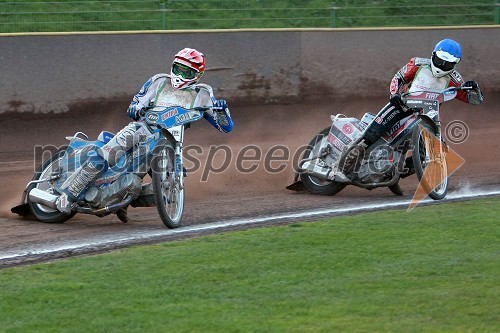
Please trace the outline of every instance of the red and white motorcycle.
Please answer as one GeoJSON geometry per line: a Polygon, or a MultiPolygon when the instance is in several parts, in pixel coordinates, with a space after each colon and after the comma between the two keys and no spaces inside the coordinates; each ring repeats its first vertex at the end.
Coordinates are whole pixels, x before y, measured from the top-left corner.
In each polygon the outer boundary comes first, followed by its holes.
{"type": "Polygon", "coordinates": [[[448,173],[446,159],[447,146],[443,141],[441,132],[440,111],[441,103],[454,99],[458,90],[470,90],[470,87],[451,87],[441,91],[416,91],[402,95],[402,108],[409,115],[398,122],[378,140],[366,150],[361,160],[356,163],[357,167],[350,173],[346,175],[349,179],[340,181],[335,178],[336,170],[341,170],[341,157],[351,142],[359,138],[376,115],[366,112],[361,120],[339,114],[331,117],[332,125],[322,130],[312,139],[304,153],[300,162],[293,183],[286,189],[297,191],[306,190],[314,194],[333,195],[344,189],[348,184],[371,190],[378,187],[387,187],[396,195],[403,195],[398,181],[415,173],[431,199],[440,200],[446,196],[448,188],[448,173]]]}

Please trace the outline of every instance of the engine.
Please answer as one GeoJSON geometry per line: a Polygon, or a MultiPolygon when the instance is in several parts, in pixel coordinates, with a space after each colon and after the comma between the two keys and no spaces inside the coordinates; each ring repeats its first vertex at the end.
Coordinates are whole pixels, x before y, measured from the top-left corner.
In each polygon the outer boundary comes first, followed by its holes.
{"type": "Polygon", "coordinates": [[[135,198],[139,196],[142,188],[141,182],[141,178],[134,174],[125,174],[121,176],[110,185],[104,188],[100,188],[93,186],[88,190],[85,196],[85,200],[95,207],[98,208],[104,207],[116,203],[121,202],[127,195],[131,195],[135,198]]]}
{"type": "Polygon", "coordinates": [[[384,181],[391,178],[396,167],[395,162],[399,161],[401,153],[397,151],[393,151],[392,148],[388,147],[379,146],[372,151],[369,158],[365,163],[361,165],[358,174],[358,178],[364,183],[372,183],[384,181]]]}

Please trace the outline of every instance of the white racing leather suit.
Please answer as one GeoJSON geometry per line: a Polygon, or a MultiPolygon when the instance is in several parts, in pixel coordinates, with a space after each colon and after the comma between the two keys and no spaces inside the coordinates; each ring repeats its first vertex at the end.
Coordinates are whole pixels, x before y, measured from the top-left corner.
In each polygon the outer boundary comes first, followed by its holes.
{"type": "MultiPolygon", "coordinates": [[[[207,89],[197,88],[196,84],[187,87],[183,89],[174,89],[170,83],[170,76],[167,74],[157,74],[148,80],[134,97],[127,111],[128,115],[135,120],[123,129],[98,152],[112,167],[116,161],[115,156],[120,157],[118,153],[127,151],[133,147],[147,140],[151,133],[149,129],[144,122],[139,121],[139,111],[144,108],[151,105],[164,107],[179,106],[188,109],[195,107],[208,106],[214,106],[207,89]]],[[[231,131],[234,126],[228,109],[217,112],[210,109],[204,113],[204,117],[216,128],[220,131],[226,133],[231,131]]]]}
{"type": "MultiPolygon", "coordinates": [[[[460,74],[455,70],[441,77],[435,77],[432,72],[431,63],[431,59],[414,57],[394,75],[390,85],[390,90],[391,96],[397,94],[408,92],[427,90],[441,91],[449,87],[458,87],[463,86],[464,82],[460,74]]],[[[369,146],[376,142],[382,135],[393,127],[399,121],[408,116],[399,105],[389,103],[381,109],[365,130],[362,136],[354,142],[351,145],[345,152],[340,161],[340,172],[336,173],[338,181],[350,181],[345,175],[353,171],[357,166],[360,158],[369,146]]],[[[456,98],[464,102],[472,104],[480,104],[483,100],[483,96],[478,86],[476,90],[458,91],[456,98]]]]}
{"type": "MultiPolygon", "coordinates": [[[[64,192],[57,204],[60,211],[69,213],[71,209],[68,203],[76,200],[86,187],[90,183],[100,176],[108,167],[113,167],[122,155],[134,147],[146,141],[152,134],[149,128],[140,118],[139,111],[148,106],[180,106],[188,109],[203,106],[212,106],[215,101],[211,99],[207,90],[203,88],[197,88],[196,84],[180,89],[172,88],[169,74],[157,74],[148,80],[134,97],[127,111],[128,115],[134,120],[114,136],[110,141],[97,151],[97,155],[91,157],[70,177],[64,183],[61,188],[64,192]]],[[[204,117],[221,132],[230,132],[234,126],[228,109],[217,111],[211,110],[204,111],[204,117]]]]}
{"type": "MultiPolygon", "coordinates": [[[[391,95],[424,90],[431,90],[440,91],[450,87],[458,87],[462,86],[464,82],[460,74],[455,70],[441,77],[436,77],[432,74],[431,63],[431,59],[414,57],[395,74],[391,82],[390,89],[391,95]]],[[[407,116],[399,106],[388,104],[377,115],[372,123],[366,129],[362,139],[364,139],[367,146],[371,145],[400,120],[407,116]]],[[[456,98],[464,102],[472,104],[480,104],[483,100],[483,96],[479,88],[476,90],[458,91],[456,98]]]]}

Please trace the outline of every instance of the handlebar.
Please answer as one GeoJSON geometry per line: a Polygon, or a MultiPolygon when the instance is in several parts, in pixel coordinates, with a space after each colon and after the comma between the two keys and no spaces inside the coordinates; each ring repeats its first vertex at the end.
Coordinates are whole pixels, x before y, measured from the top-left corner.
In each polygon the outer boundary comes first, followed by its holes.
{"type": "Polygon", "coordinates": [[[193,110],[203,112],[211,109],[212,108],[207,106],[205,107],[194,107],[193,110]]]}
{"type": "Polygon", "coordinates": [[[401,94],[399,100],[398,98],[392,99],[397,96],[391,97],[391,103],[402,108],[402,110],[406,112],[412,109],[418,110],[421,109],[417,106],[407,104],[413,99],[420,99],[420,98],[436,100],[440,103],[445,102],[452,99],[456,97],[456,92],[461,90],[465,91],[474,90],[474,88],[467,86],[463,87],[450,87],[446,89],[438,91],[436,90],[423,90],[413,91],[401,94]]]}
{"type": "Polygon", "coordinates": [[[401,97],[406,97],[412,94],[421,93],[429,93],[444,94],[448,92],[453,92],[462,90],[466,91],[475,89],[471,87],[450,87],[441,91],[429,90],[424,90],[409,92],[401,94],[401,97]]]}
{"type": "MultiPolygon", "coordinates": [[[[203,90],[207,91],[209,95],[211,100],[214,100],[215,98],[212,87],[206,84],[201,83],[197,83],[199,84],[196,84],[194,89],[198,92],[203,89],[203,90]]],[[[204,112],[211,109],[214,110],[222,110],[222,108],[210,106],[205,106],[203,107],[196,107],[192,108],[192,110],[197,111],[204,112]]],[[[144,117],[147,112],[148,111],[153,109],[157,106],[153,105],[150,105],[143,108],[139,111],[139,115],[140,117],[144,117]]]]}
{"type": "MultiPolygon", "coordinates": [[[[157,106],[150,106],[142,108],[139,112],[139,115],[141,118],[145,116],[147,112],[155,108],[157,106]]],[[[211,109],[220,109],[222,108],[218,108],[205,106],[206,107],[195,107],[189,110],[199,111],[200,112],[204,112],[211,109]]]]}

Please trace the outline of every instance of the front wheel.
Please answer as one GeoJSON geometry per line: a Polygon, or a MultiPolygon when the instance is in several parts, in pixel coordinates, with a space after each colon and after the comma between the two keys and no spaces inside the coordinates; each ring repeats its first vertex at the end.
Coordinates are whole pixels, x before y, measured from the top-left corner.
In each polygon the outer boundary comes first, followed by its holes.
{"type": "Polygon", "coordinates": [[[172,143],[166,139],[162,139],[156,147],[153,155],[152,168],[152,185],[157,208],[163,223],[169,228],[176,228],[180,226],[182,218],[184,206],[184,189],[182,183],[183,173],[176,175],[175,168],[175,149],[172,143]]]}
{"type": "Polygon", "coordinates": [[[435,200],[441,200],[446,196],[448,188],[448,178],[446,156],[444,153],[444,144],[437,138],[435,129],[429,123],[424,123],[415,129],[412,136],[413,150],[413,162],[417,176],[423,188],[428,194],[429,197],[435,200]]]}
{"type": "MultiPolygon", "coordinates": [[[[31,202],[28,195],[27,203],[30,210],[34,217],[41,222],[50,223],[63,223],[75,215],[77,213],[66,214],[38,203],[31,202]]],[[[39,180],[48,178],[52,176],[52,174],[57,173],[60,168],[66,149],[61,149],[58,151],[43,162],[39,168],[35,173],[33,180],[39,180]]],[[[28,188],[28,192],[35,188],[48,192],[52,194],[58,194],[53,192],[52,187],[46,182],[31,184],[28,188]]]]}
{"type": "MultiPolygon", "coordinates": [[[[339,192],[346,187],[346,185],[332,180],[321,179],[301,170],[301,179],[306,189],[313,194],[324,195],[334,195],[339,192]]],[[[318,154],[323,142],[327,139],[328,134],[330,130],[330,127],[327,127],[316,135],[309,144],[302,157],[302,160],[312,158],[314,154],[318,154]]]]}

